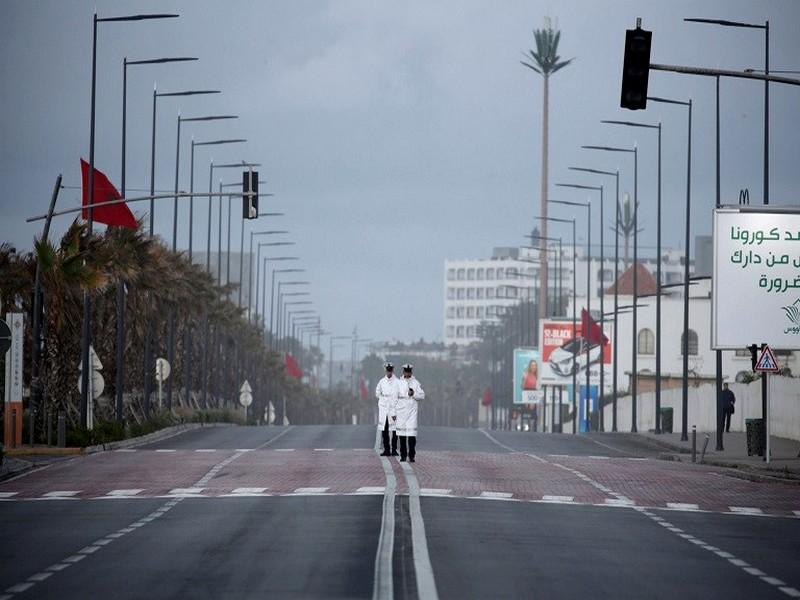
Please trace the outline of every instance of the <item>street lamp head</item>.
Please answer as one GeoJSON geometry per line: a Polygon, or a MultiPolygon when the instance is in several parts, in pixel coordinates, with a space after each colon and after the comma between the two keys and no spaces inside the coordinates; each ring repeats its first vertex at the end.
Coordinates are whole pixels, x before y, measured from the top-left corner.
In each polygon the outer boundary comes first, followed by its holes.
{"type": "Polygon", "coordinates": [[[208,116],[192,117],[183,117],[179,116],[179,120],[183,122],[191,122],[210,121],[219,120],[236,119],[240,118],[236,115],[206,115],[208,116]]]}
{"type": "Polygon", "coordinates": [[[570,201],[554,200],[548,200],[548,202],[557,204],[573,206],[588,207],[590,206],[590,201],[583,203],[570,201]]]}
{"type": "Polygon", "coordinates": [[[219,90],[184,90],[186,91],[172,92],[162,93],[154,91],[154,95],[158,97],[166,97],[187,96],[200,95],[217,94],[222,92],[219,90]]]}
{"type": "Polygon", "coordinates": [[[251,232],[251,235],[255,236],[256,235],[265,235],[284,234],[291,233],[287,230],[267,230],[265,231],[251,232]]]}
{"type": "Polygon", "coordinates": [[[262,242],[258,244],[259,247],[268,246],[278,246],[295,245],[296,242],[290,241],[283,241],[281,242],[262,242]]]}
{"type": "Polygon", "coordinates": [[[620,152],[631,153],[635,152],[635,149],[627,148],[615,147],[595,145],[584,145],[580,148],[587,149],[604,151],[615,152],[620,152]]]}
{"type": "Polygon", "coordinates": [[[273,272],[278,273],[294,273],[305,272],[306,270],[307,269],[299,268],[287,268],[285,269],[277,269],[273,272]]]}
{"type": "Polygon", "coordinates": [[[195,146],[220,145],[238,143],[242,143],[248,141],[245,139],[220,139],[211,141],[197,142],[192,139],[192,145],[195,146]]]}
{"type": "Polygon", "coordinates": [[[224,168],[232,168],[253,167],[259,167],[262,165],[259,163],[248,163],[243,161],[237,163],[215,164],[214,167],[215,169],[224,168]]]}
{"type": "Polygon", "coordinates": [[[598,191],[603,189],[602,186],[592,186],[580,184],[562,183],[557,183],[554,185],[561,187],[571,188],[578,189],[582,189],[598,191]]]}
{"type": "Polygon", "coordinates": [[[618,120],[601,120],[601,123],[608,124],[614,124],[633,127],[646,128],[655,129],[659,128],[659,125],[655,125],[628,121],[618,120]]]}
{"type": "Polygon", "coordinates": [[[114,17],[95,18],[99,22],[113,22],[136,21],[151,20],[173,18],[179,17],[179,14],[154,13],[156,14],[142,14],[114,17]]]}
{"type": "Polygon", "coordinates": [[[719,19],[697,18],[684,18],[685,22],[701,23],[706,24],[713,24],[722,26],[733,27],[747,28],[766,29],[766,25],[762,24],[756,24],[719,19]]]}
{"type": "Polygon", "coordinates": [[[661,97],[652,97],[648,96],[646,100],[651,101],[658,103],[674,104],[688,106],[689,106],[691,102],[669,99],[661,97]]]}
{"type": "Polygon", "coordinates": [[[568,167],[569,170],[571,170],[590,173],[594,174],[598,174],[614,176],[618,175],[618,172],[614,171],[606,171],[592,168],[576,167],[568,167]]]}
{"type": "Polygon", "coordinates": [[[124,59],[126,65],[160,64],[178,62],[196,61],[200,59],[196,57],[164,57],[160,58],[139,60],[130,60],[124,59]]]}

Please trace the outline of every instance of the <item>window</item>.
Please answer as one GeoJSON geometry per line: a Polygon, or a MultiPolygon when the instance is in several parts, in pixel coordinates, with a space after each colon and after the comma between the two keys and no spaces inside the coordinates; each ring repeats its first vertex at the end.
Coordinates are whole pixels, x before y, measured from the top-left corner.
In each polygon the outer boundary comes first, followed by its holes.
{"type": "Polygon", "coordinates": [[[467,291],[467,299],[475,299],[476,292],[475,288],[468,288],[467,291]]]}
{"type": "Polygon", "coordinates": [[[475,318],[475,307],[471,306],[467,308],[466,314],[467,318],[471,319],[475,318]]]}
{"type": "Polygon", "coordinates": [[[460,305],[457,309],[457,316],[459,319],[464,318],[465,312],[465,307],[461,306],[460,305]]]}
{"type": "MultiPolygon", "coordinates": [[[[688,355],[698,355],[698,337],[695,331],[690,329],[688,332],[688,355]]],[[[682,334],[681,339],[681,355],[683,355],[684,342],[684,338],[682,334]]]]}
{"type": "Polygon", "coordinates": [[[458,288],[457,291],[457,299],[464,299],[465,297],[465,288],[458,288]]]}
{"type": "Polygon", "coordinates": [[[450,267],[447,271],[447,281],[451,281],[455,279],[455,269],[451,268],[450,267]]]}
{"type": "Polygon", "coordinates": [[[518,296],[518,288],[514,287],[507,287],[506,290],[506,297],[511,298],[517,298],[518,296]]]}
{"type": "Polygon", "coordinates": [[[454,336],[455,329],[454,326],[447,326],[446,331],[446,337],[451,338],[454,336]]]}
{"type": "Polygon", "coordinates": [[[495,276],[495,272],[493,268],[487,268],[486,271],[486,279],[489,280],[494,280],[495,276]]]}
{"type": "Polygon", "coordinates": [[[496,307],[494,306],[488,306],[486,310],[486,316],[489,317],[494,317],[496,314],[496,307]]]}
{"type": "Polygon", "coordinates": [[[485,292],[484,288],[477,288],[476,291],[476,299],[483,299],[485,294],[485,292]]]}
{"type": "Polygon", "coordinates": [[[486,288],[486,298],[489,299],[493,299],[495,296],[495,289],[493,288],[486,288]]]}
{"type": "Polygon", "coordinates": [[[518,274],[517,269],[514,267],[510,267],[506,269],[506,278],[509,279],[516,279],[518,274]]]}
{"type": "Polygon", "coordinates": [[[504,298],[505,296],[505,287],[503,286],[498,286],[495,291],[495,297],[498,298],[504,298]]]}
{"type": "Polygon", "coordinates": [[[602,278],[604,281],[608,281],[613,279],[613,271],[610,269],[599,269],[597,273],[597,275],[598,279],[602,278]]]}
{"type": "Polygon", "coordinates": [[[461,268],[460,267],[457,271],[457,279],[460,280],[464,280],[465,276],[465,269],[461,268]]]}
{"type": "Polygon", "coordinates": [[[475,338],[476,336],[476,327],[474,326],[469,326],[467,329],[467,337],[471,338],[475,338]]]}
{"type": "Polygon", "coordinates": [[[447,299],[451,300],[455,298],[455,288],[452,287],[448,287],[447,292],[447,299]]]}
{"type": "Polygon", "coordinates": [[[484,268],[478,268],[477,271],[477,280],[481,281],[484,280],[484,268]]]}
{"type": "Polygon", "coordinates": [[[638,353],[644,355],[652,355],[655,351],[655,339],[652,330],[646,328],[639,331],[637,344],[638,348],[638,353]]]}
{"type": "Polygon", "coordinates": [[[463,338],[465,334],[465,327],[463,326],[458,326],[456,330],[456,337],[459,338],[463,338]]]}
{"type": "Polygon", "coordinates": [[[469,281],[475,280],[475,269],[470,267],[467,271],[467,280],[471,280],[469,281]]]}
{"type": "Polygon", "coordinates": [[[479,319],[483,319],[484,317],[485,312],[484,307],[480,306],[478,306],[476,310],[476,317],[479,319]]]}
{"type": "Polygon", "coordinates": [[[449,307],[447,307],[447,311],[446,312],[447,318],[453,318],[455,315],[455,307],[451,306],[449,307]]]}

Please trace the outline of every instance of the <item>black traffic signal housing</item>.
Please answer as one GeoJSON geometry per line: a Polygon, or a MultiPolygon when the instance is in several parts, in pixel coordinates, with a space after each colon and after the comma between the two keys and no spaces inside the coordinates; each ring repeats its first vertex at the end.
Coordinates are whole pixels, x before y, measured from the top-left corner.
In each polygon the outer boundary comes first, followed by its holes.
{"type": "Polygon", "coordinates": [[[646,105],[649,73],[652,32],[641,29],[638,20],[636,29],[626,31],[620,107],[634,110],[645,109],[646,105]]]}
{"type": "Polygon", "coordinates": [[[757,344],[753,344],[747,347],[751,354],[751,361],[752,371],[755,371],[757,362],[759,355],[758,350],[759,352],[759,347],[757,344]]]}
{"type": "Polygon", "coordinates": [[[258,172],[251,169],[243,172],[243,219],[256,219],[258,216],[258,172]]]}

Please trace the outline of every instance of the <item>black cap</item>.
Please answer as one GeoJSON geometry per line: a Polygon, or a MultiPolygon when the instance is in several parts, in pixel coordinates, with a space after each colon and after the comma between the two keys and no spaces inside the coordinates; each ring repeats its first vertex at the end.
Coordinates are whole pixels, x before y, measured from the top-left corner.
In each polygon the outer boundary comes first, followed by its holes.
{"type": "Polygon", "coordinates": [[[413,369],[413,365],[408,363],[407,363],[403,365],[403,371],[406,372],[411,373],[413,369]]]}
{"type": "Polygon", "coordinates": [[[389,371],[393,371],[394,367],[393,363],[387,361],[384,365],[385,370],[389,371]]]}

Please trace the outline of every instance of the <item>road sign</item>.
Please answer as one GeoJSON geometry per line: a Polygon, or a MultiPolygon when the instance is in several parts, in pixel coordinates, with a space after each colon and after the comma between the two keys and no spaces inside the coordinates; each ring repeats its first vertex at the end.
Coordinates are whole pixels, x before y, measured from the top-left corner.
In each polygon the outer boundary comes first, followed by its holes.
{"type": "MultiPolygon", "coordinates": [[[[92,366],[92,370],[97,371],[102,370],[103,366],[100,360],[93,347],[90,344],[90,362],[92,366]]],[[[82,370],[82,360],[78,366],[78,371],[82,370]]]]}
{"type": "Polygon", "coordinates": [[[10,349],[12,336],[10,328],[6,322],[0,319],[0,354],[4,354],[10,349]]]}
{"type": "Polygon", "coordinates": [[[170,364],[166,359],[162,358],[158,358],[156,361],[155,373],[157,381],[162,382],[169,378],[171,372],[171,368],[170,364]]]}
{"type": "Polygon", "coordinates": [[[763,350],[755,366],[755,371],[760,372],[778,372],[779,370],[774,354],[768,345],[765,345],[763,350]]]}
{"type": "Polygon", "coordinates": [[[239,399],[241,406],[247,407],[251,405],[253,400],[252,394],[248,392],[241,392],[239,399]]]}
{"type": "Polygon", "coordinates": [[[252,389],[248,381],[246,379],[240,389],[240,392],[244,392],[251,393],[252,389]]]}
{"type": "MultiPolygon", "coordinates": [[[[92,371],[91,375],[90,384],[91,395],[92,399],[96,399],[104,392],[104,379],[101,373],[97,371],[92,371]]],[[[78,376],[78,389],[80,393],[82,390],[82,377],[78,376]]]]}

